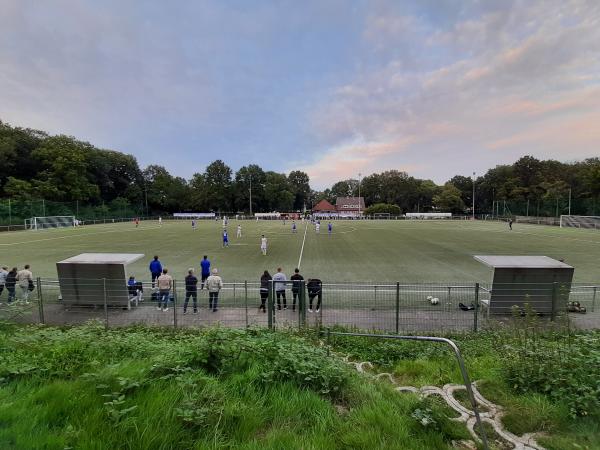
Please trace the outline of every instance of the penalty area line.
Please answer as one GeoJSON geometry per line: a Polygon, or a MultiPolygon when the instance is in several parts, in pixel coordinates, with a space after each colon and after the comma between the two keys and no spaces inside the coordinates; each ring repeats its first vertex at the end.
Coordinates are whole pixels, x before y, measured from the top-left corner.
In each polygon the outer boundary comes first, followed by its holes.
{"type": "Polygon", "coordinates": [[[299,270],[301,266],[301,264],[305,242],[308,226],[308,224],[306,224],[305,229],[305,231],[302,244],[297,267],[299,270]]]}

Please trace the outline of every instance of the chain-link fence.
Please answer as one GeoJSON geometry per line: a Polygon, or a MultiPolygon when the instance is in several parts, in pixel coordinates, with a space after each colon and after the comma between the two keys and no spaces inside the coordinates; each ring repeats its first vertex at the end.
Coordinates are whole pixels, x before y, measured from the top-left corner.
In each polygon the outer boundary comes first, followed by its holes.
{"type": "Polygon", "coordinates": [[[228,282],[216,293],[211,294],[201,283],[196,291],[186,291],[184,281],[176,280],[168,291],[159,291],[150,281],[128,286],[122,280],[92,279],[63,284],[54,279],[37,278],[27,299],[18,286],[10,304],[6,293],[0,294],[0,320],[55,325],[75,325],[94,320],[102,322],[107,328],[139,324],[172,327],[194,327],[218,324],[231,327],[332,327],[338,325],[358,329],[412,334],[475,331],[509,320],[516,315],[535,314],[548,321],[566,317],[576,328],[600,328],[600,286],[579,284],[517,284],[495,285],[493,291],[488,284],[472,283],[437,284],[433,283],[323,283],[319,280],[287,281],[272,281],[266,286],[253,282],[228,282]]]}

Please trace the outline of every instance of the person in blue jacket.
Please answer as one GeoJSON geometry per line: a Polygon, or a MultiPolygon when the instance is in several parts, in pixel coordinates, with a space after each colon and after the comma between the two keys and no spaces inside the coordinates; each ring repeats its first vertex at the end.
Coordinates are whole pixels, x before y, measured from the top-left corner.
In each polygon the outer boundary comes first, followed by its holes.
{"type": "Polygon", "coordinates": [[[226,228],[223,232],[223,247],[228,247],[229,245],[228,238],[228,234],[226,228]]]}
{"type": "Polygon", "coordinates": [[[162,265],[158,258],[159,257],[155,255],[152,261],[150,262],[149,267],[150,273],[151,271],[152,287],[154,288],[155,284],[155,280],[162,274],[162,265]]]}
{"type": "Polygon", "coordinates": [[[201,288],[199,289],[203,289],[207,278],[210,276],[210,268],[211,264],[207,257],[207,255],[204,255],[203,259],[200,264],[201,268],[201,288]]]}

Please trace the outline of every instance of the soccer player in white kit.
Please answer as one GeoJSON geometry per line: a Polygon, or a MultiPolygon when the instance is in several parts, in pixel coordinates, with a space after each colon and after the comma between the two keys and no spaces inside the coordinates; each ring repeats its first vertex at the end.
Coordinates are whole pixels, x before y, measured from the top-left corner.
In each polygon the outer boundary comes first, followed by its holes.
{"type": "Polygon", "coordinates": [[[261,238],[261,242],[260,246],[262,254],[266,256],[267,252],[267,239],[263,234],[261,238]]]}
{"type": "Polygon", "coordinates": [[[320,222],[317,222],[315,225],[315,229],[317,234],[320,233],[320,222]]]}
{"type": "Polygon", "coordinates": [[[159,226],[162,226],[162,217],[159,216],[158,220],[159,226]]]}
{"type": "Polygon", "coordinates": [[[237,238],[241,238],[242,236],[242,229],[241,225],[238,225],[237,228],[237,235],[236,233],[237,238]]]}

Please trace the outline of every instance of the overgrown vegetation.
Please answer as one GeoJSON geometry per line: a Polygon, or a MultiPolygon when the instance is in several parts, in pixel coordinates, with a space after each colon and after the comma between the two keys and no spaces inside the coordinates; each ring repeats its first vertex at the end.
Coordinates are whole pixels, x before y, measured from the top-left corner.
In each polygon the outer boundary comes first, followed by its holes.
{"type": "MultiPolygon", "coordinates": [[[[450,448],[452,440],[470,438],[464,426],[450,420],[456,414],[438,398],[421,399],[411,394],[397,394],[386,382],[368,382],[320,344],[319,335],[250,329],[246,331],[218,328],[176,331],[156,328],[105,329],[94,325],[73,328],[25,327],[0,324],[0,448],[324,448],[390,448],[415,449],[450,448]]],[[[600,449],[600,410],[598,400],[600,332],[545,331],[532,316],[523,317],[514,328],[453,336],[465,356],[472,379],[480,380],[479,388],[488,399],[505,407],[504,426],[515,434],[540,431],[546,434],[538,441],[550,449],[600,449]]],[[[452,353],[443,345],[331,336],[331,351],[374,362],[379,370],[391,371],[401,384],[417,386],[462,382],[452,353]]]]}
{"type": "MultiPolygon", "coordinates": [[[[549,435],[538,440],[550,449],[600,448],[600,332],[572,331],[566,325],[550,329],[539,321],[536,315],[529,309],[523,317],[515,317],[513,325],[507,329],[489,330],[481,333],[449,336],[457,342],[466,360],[473,380],[480,380],[480,390],[488,399],[505,407],[507,411],[502,421],[508,430],[518,435],[528,432],[543,432],[549,435]]],[[[445,346],[418,342],[397,341],[331,336],[331,344],[338,351],[360,360],[370,360],[386,371],[391,371],[400,383],[415,386],[461,383],[462,379],[452,353],[445,346]]]]}
{"type": "Polygon", "coordinates": [[[0,448],[42,448],[53,449],[76,448],[145,448],[181,449],[228,448],[263,449],[323,448],[448,449],[452,440],[469,437],[466,429],[451,422],[443,407],[412,395],[399,396],[383,383],[367,383],[348,366],[302,336],[258,330],[240,331],[218,328],[196,331],[132,328],[106,331],[93,325],[74,328],[24,327],[1,325],[0,333],[0,448]],[[434,422],[424,425],[418,411],[425,411],[434,422]]]}

